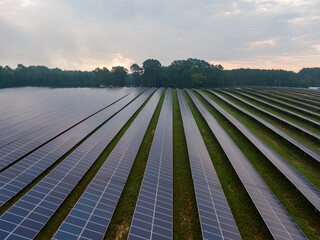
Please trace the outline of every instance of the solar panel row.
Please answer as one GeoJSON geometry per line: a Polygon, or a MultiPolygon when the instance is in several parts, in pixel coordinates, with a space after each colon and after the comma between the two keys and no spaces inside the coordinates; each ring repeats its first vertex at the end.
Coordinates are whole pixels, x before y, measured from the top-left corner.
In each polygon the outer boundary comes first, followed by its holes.
{"type": "Polygon", "coordinates": [[[306,95],[311,95],[315,97],[315,98],[319,98],[320,95],[318,90],[310,89],[301,88],[285,87],[272,87],[275,89],[279,89],[292,93],[296,93],[305,95],[308,94],[306,95]]]}
{"type": "Polygon", "coordinates": [[[311,99],[309,99],[305,97],[294,93],[290,93],[285,91],[279,90],[278,89],[266,88],[267,89],[262,89],[262,90],[270,92],[272,94],[276,94],[277,96],[281,96],[289,99],[293,99],[298,102],[302,102],[311,106],[316,106],[318,109],[320,105],[320,103],[319,101],[315,101],[311,99]]]}
{"type": "Polygon", "coordinates": [[[1,106],[0,110],[2,114],[0,117],[1,124],[3,123],[10,124],[22,121],[17,116],[21,116],[27,119],[32,117],[34,115],[39,113],[37,112],[43,113],[54,105],[60,106],[65,102],[60,100],[59,98],[50,96],[47,90],[48,89],[34,90],[29,94],[25,87],[20,89],[13,89],[14,93],[5,94],[9,91],[1,92],[0,101],[7,104],[1,106]],[[50,102],[46,100],[50,98],[50,102]],[[43,101],[39,101],[40,98],[43,101]]]}
{"type": "Polygon", "coordinates": [[[22,116],[19,116],[19,122],[13,123],[15,122],[11,121],[11,124],[5,125],[7,126],[2,127],[0,134],[0,147],[2,147],[12,142],[21,137],[29,134],[45,126],[45,124],[48,125],[47,121],[53,119],[58,119],[60,118],[56,118],[56,115],[64,116],[66,111],[68,111],[70,107],[66,105],[60,105],[62,106],[58,106],[60,110],[61,111],[54,111],[46,112],[40,111],[35,114],[31,114],[34,115],[29,119],[22,116]]]}
{"type": "Polygon", "coordinates": [[[85,141],[56,167],[44,178],[7,211],[0,217],[0,239],[33,239],[66,198],[107,146],[130,118],[139,108],[142,104],[150,95],[155,89],[151,89],[144,93],[131,103],[124,109],[100,128],[85,141]]]}
{"type": "MultiPolygon", "coordinates": [[[[26,97],[24,91],[22,95],[23,102],[19,102],[19,104],[11,106],[11,112],[5,111],[6,112],[1,111],[0,122],[1,120],[0,127],[1,133],[3,133],[2,130],[6,130],[13,126],[19,129],[20,127],[33,121],[39,117],[41,117],[49,113],[59,113],[60,111],[64,111],[63,108],[70,108],[70,106],[74,108],[81,106],[85,106],[82,101],[79,101],[79,96],[72,91],[66,93],[61,96],[60,97],[59,90],[49,91],[44,89],[38,90],[32,94],[36,95],[30,100],[26,97]],[[20,105],[24,105],[25,102],[30,102],[33,104],[30,106],[26,106],[20,110],[20,105]],[[44,94],[38,94],[44,92],[49,95],[42,96],[44,94]],[[52,91],[54,95],[50,94],[52,91]]],[[[87,105],[91,105],[95,103],[97,99],[100,102],[101,96],[97,94],[86,101],[87,105]]],[[[103,96],[109,96],[117,92],[113,90],[108,90],[106,95],[103,96]]],[[[19,99],[20,95],[14,93],[14,96],[19,99]]]]}
{"type": "Polygon", "coordinates": [[[290,97],[294,97],[298,99],[297,100],[313,104],[313,105],[320,106],[320,102],[319,98],[309,95],[301,93],[294,92],[290,91],[281,90],[281,94],[283,92],[286,94],[290,95],[290,97]]]}
{"type": "Polygon", "coordinates": [[[306,179],[286,161],[277,153],[273,150],[264,142],[253,133],[238,120],[214,102],[208,96],[197,90],[197,92],[201,95],[218,111],[226,118],[255,146],[285,177],[303,194],[318,211],[320,210],[320,191],[311,183],[306,179]]]}
{"type": "Polygon", "coordinates": [[[294,112],[288,110],[281,107],[276,106],[272,104],[266,102],[250,95],[246,94],[247,93],[237,91],[237,93],[238,93],[253,100],[263,104],[274,109],[276,109],[287,114],[292,116],[297,117],[300,119],[304,120],[306,122],[310,123],[316,127],[317,128],[319,128],[320,127],[320,123],[316,121],[310,119],[294,112]]]}
{"type": "Polygon", "coordinates": [[[311,149],[303,144],[299,141],[289,135],[273,125],[261,118],[255,115],[233,103],[216,92],[210,91],[210,92],[224,101],[230,105],[254,119],[268,128],[273,131],[277,134],[285,139],[289,142],[297,147],[316,160],[320,162],[320,154],[311,149]]]}
{"type": "MultiPolygon", "coordinates": [[[[261,94],[260,93],[253,90],[248,91],[246,88],[245,90],[243,91],[249,95],[253,95],[266,100],[270,102],[272,102],[276,104],[279,104],[287,108],[298,111],[306,115],[308,115],[314,118],[320,119],[320,114],[317,113],[313,111],[308,110],[304,108],[299,107],[295,105],[293,105],[277,99],[275,98],[268,97],[267,95],[261,94]]],[[[274,106],[273,103],[272,105],[274,106]]]]}
{"type": "MultiPolygon", "coordinates": [[[[20,138],[30,134],[37,131],[42,131],[42,128],[48,127],[52,126],[53,123],[57,123],[57,121],[63,122],[63,118],[68,121],[68,114],[71,118],[71,113],[77,113],[78,115],[81,111],[85,114],[83,115],[92,113],[94,109],[98,110],[103,107],[98,105],[94,106],[92,105],[95,103],[94,98],[88,100],[88,103],[84,105],[79,102],[74,103],[70,104],[71,99],[68,101],[63,101],[62,103],[56,104],[51,103],[44,106],[44,109],[38,109],[29,113],[27,117],[22,114],[17,117],[10,118],[9,124],[0,124],[0,126],[4,126],[0,130],[0,148],[20,138]]],[[[122,94],[116,94],[120,92],[118,91],[110,91],[110,94],[107,94],[106,102],[111,102],[112,99],[116,99],[117,97],[121,97],[127,94],[125,91],[121,91],[122,94]]]]}
{"type": "Polygon", "coordinates": [[[308,109],[312,109],[319,113],[320,112],[320,108],[313,104],[309,104],[302,101],[300,100],[302,99],[297,100],[296,98],[291,96],[291,97],[280,92],[271,91],[267,89],[257,89],[253,88],[255,89],[249,89],[255,91],[264,95],[275,98],[281,101],[283,101],[287,103],[293,104],[296,106],[304,107],[308,109]]]}
{"type": "Polygon", "coordinates": [[[141,187],[129,233],[128,239],[132,240],[137,239],[172,239],[173,191],[173,136],[172,89],[168,89],[164,100],[151,147],[141,187]]]}
{"type": "Polygon", "coordinates": [[[271,191],[268,186],[257,172],[243,153],[227,133],[210,113],[195,96],[191,91],[187,90],[189,95],[205,120],[221,146],[233,167],[253,202],[267,226],[274,239],[307,239],[306,237],[271,191]]]}
{"type": "Polygon", "coordinates": [[[180,108],[187,145],[191,169],[199,215],[203,239],[241,239],[239,232],[228,204],[219,180],[206,147],[199,130],[182,92],[178,89],[177,91],[180,108]]]}
{"type": "Polygon", "coordinates": [[[163,91],[163,89],[159,89],[152,97],[133,122],[117,144],[83,194],[58,230],[53,239],[103,239],[125,184],[133,163],[137,154],[144,136],[163,91]]]}
{"type": "Polygon", "coordinates": [[[70,150],[90,133],[136,97],[141,91],[134,91],[134,92],[113,105],[96,114],[50,142],[38,149],[9,168],[0,173],[0,207],[30,183],[44,171],[70,150]]]}
{"type": "Polygon", "coordinates": [[[256,109],[261,112],[272,117],[272,118],[277,119],[291,126],[296,129],[300,130],[302,132],[311,136],[316,139],[320,140],[320,135],[317,134],[296,124],[281,117],[277,115],[267,111],[257,106],[246,101],[239,97],[235,96],[235,95],[225,91],[222,92],[238,100],[255,109],[256,109]]]}
{"type": "Polygon", "coordinates": [[[0,145],[2,148],[0,151],[1,156],[3,156],[10,153],[10,150],[13,149],[19,148],[20,145],[29,141],[35,137],[35,136],[43,134],[47,132],[51,129],[64,123],[73,118],[86,117],[88,112],[90,111],[90,108],[82,109],[78,108],[74,108],[69,106],[69,107],[65,109],[61,113],[54,112],[54,114],[45,116],[45,118],[40,118],[35,117],[34,121],[29,125],[23,126],[19,129],[14,127],[10,129],[3,133],[3,139],[0,140],[0,145]],[[3,147],[20,139],[20,144],[16,143],[3,149],[3,147]]]}
{"type": "MultiPolygon", "coordinates": [[[[85,119],[89,116],[99,111],[103,107],[97,106],[100,108],[93,108],[89,104],[84,110],[80,111],[76,111],[74,114],[72,110],[69,110],[73,113],[70,115],[65,111],[65,117],[57,116],[60,120],[55,119],[51,121],[52,124],[41,129],[16,141],[0,149],[0,170],[6,167],[12,163],[35,149],[43,144],[44,144],[57,136],[85,119]]],[[[118,100],[123,96],[116,96],[109,98],[110,104],[118,100]]]]}

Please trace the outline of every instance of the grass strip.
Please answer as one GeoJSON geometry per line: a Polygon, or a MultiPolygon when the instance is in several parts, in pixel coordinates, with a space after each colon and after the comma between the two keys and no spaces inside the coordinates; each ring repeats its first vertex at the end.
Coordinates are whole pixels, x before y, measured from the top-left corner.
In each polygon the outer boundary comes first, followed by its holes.
{"type": "Polygon", "coordinates": [[[154,135],[158,120],[164,100],[165,92],[164,92],[161,97],[153,116],[147,130],[131,170],[124,188],[115,211],[113,215],[106,234],[105,239],[109,240],[114,239],[127,239],[136,204],[138,197],[144,174],[148,158],[154,135]]]}
{"type": "Polygon", "coordinates": [[[245,114],[226,103],[222,100],[210,93],[205,92],[210,98],[245,125],[249,129],[261,139],[265,142],[283,158],[287,161],[307,179],[317,187],[320,189],[320,163],[316,161],[312,158],[305,154],[303,151],[291,144],[286,140],[279,136],[271,130],[245,114]]]}
{"type": "Polygon", "coordinates": [[[189,96],[185,93],[186,98],[190,108],[199,128],[217,173],[229,205],[236,222],[241,235],[243,239],[272,239],[271,235],[245,189],[220,145],[211,131],[205,120],[189,96]]]}
{"type": "Polygon", "coordinates": [[[243,92],[258,99],[270,104],[271,105],[282,108],[291,112],[293,112],[300,115],[310,119],[316,122],[319,122],[319,118],[310,113],[304,111],[306,108],[304,110],[303,107],[298,107],[303,109],[297,109],[297,106],[291,103],[287,103],[288,104],[293,106],[288,106],[285,101],[277,99],[277,98],[272,99],[274,100],[268,99],[273,97],[271,94],[271,96],[269,95],[253,91],[246,91],[248,90],[244,91],[243,92]],[[281,101],[284,103],[279,102],[277,101],[281,101]]]}
{"type": "Polygon", "coordinates": [[[259,107],[268,112],[272,113],[293,123],[303,127],[304,128],[314,132],[315,133],[320,134],[320,130],[316,128],[313,124],[301,121],[297,118],[285,113],[280,111],[281,110],[276,110],[273,108],[265,105],[255,100],[251,99],[246,96],[242,95],[235,91],[232,91],[231,93],[249,102],[250,103],[255,105],[259,107]]]}
{"type": "MultiPolygon", "coordinates": [[[[287,179],[253,144],[236,128],[204,99],[197,93],[195,93],[200,100],[216,119],[219,123],[228,133],[233,140],[238,146],[248,159],[267,184],[271,190],[298,225],[307,236],[310,239],[320,239],[320,214],[312,205],[287,179]]],[[[207,95],[211,97],[211,93],[207,95]]],[[[248,238],[253,238],[252,236],[248,238]]]]}
{"type": "Polygon", "coordinates": [[[200,224],[194,189],[189,160],[186,141],[183,126],[176,89],[173,92],[173,150],[174,148],[173,163],[173,238],[178,240],[189,239],[202,239],[200,224]]]}
{"type": "MultiPolygon", "coordinates": [[[[304,134],[300,131],[294,128],[293,128],[286,124],[273,118],[268,115],[263,113],[244,103],[234,98],[233,98],[229,95],[222,92],[218,93],[240,107],[248,111],[265,120],[290,135],[298,140],[302,143],[314,150],[320,153],[320,148],[319,143],[316,142],[313,138],[306,134],[304,134]]],[[[211,97],[211,93],[207,96],[211,97]]]]}
{"type": "MultiPolygon", "coordinates": [[[[68,196],[58,209],[53,215],[35,238],[37,240],[45,240],[53,237],[56,231],[72,209],[98,171],[107,158],[121,138],[134,120],[149,100],[153,96],[151,95],[138,110],[129,120],[116,136],[110,143],[104,151],[90,168],[80,181],[68,196]]],[[[50,173],[48,172],[46,175],[50,173]]]]}
{"type": "MultiPolygon", "coordinates": [[[[20,199],[28,192],[39,182],[45,177],[60,163],[67,157],[79,146],[87,139],[93,134],[103,125],[110,120],[106,120],[105,122],[101,124],[94,130],[84,138],[77,144],[59,159],[42,173],[29,184],[19,192],[5,204],[1,207],[0,208],[0,216],[4,213],[20,199]]],[[[118,111],[118,112],[113,115],[108,119],[110,119],[115,115],[121,110],[118,111]]],[[[13,165],[12,163],[10,166],[13,165]]]]}

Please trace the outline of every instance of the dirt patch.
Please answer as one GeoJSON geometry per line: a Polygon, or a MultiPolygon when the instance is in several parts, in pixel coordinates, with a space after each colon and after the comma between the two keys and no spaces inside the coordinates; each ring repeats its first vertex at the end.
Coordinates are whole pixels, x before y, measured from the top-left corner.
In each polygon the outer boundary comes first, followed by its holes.
{"type": "Polygon", "coordinates": [[[279,146],[277,142],[272,138],[269,138],[266,134],[262,133],[263,136],[271,142],[278,148],[282,150],[283,150],[281,146],[279,146]]]}
{"type": "Polygon", "coordinates": [[[116,234],[115,239],[118,240],[123,239],[125,234],[129,231],[129,226],[126,222],[123,224],[119,225],[118,230],[116,234]]]}
{"type": "Polygon", "coordinates": [[[230,184],[228,184],[228,189],[231,191],[229,192],[234,192],[230,184]]]}
{"type": "Polygon", "coordinates": [[[152,136],[153,135],[155,134],[155,130],[154,128],[151,132],[152,136]]]}

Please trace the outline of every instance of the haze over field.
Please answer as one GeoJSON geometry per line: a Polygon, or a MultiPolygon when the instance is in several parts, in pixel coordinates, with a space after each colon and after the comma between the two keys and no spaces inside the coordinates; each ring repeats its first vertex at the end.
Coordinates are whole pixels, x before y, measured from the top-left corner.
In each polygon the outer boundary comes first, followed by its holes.
{"type": "Polygon", "coordinates": [[[0,26],[1,32],[0,65],[15,67],[20,63],[27,65],[43,65],[65,69],[92,70],[97,67],[122,65],[128,68],[133,63],[141,64],[145,59],[152,58],[158,59],[163,65],[168,65],[174,60],[192,57],[206,60],[214,64],[221,64],[227,69],[240,67],[285,69],[297,71],[304,67],[318,67],[320,63],[320,1],[316,0],[167,0],[160,1],[150,0],[113,1],[85,0],[70,1],[55,0],[0,0],[0,26]]]}

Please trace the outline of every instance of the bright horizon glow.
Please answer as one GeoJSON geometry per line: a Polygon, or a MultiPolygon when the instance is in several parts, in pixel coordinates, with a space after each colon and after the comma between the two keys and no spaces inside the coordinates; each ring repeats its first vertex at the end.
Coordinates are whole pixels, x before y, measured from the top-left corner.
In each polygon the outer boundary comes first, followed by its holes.
{"type": "Polygon", "coordinates": [[[42,65],[52,68],[57,67],[64,70],[93,70],[97,67],[107,67],[110,71],[113,66],[123,66],[128,69],[133,62],[141,66],[143,61],[151,58],[159,60],[166,67],[173,61],[195,58],[222,65],[225,69],[244,68],[275,69],[291,70],[296,72],[305,67],[320,67],[320,7],[320,2],[316,0],[191,0],[162,1],[120,0],[115,2],[79,0],[75,1],[61,0],[0,0],[0,27],[2,31],[0,50],[0,65],[14,68],[20,63],[26,66],[35,65],[42,65]]]}

